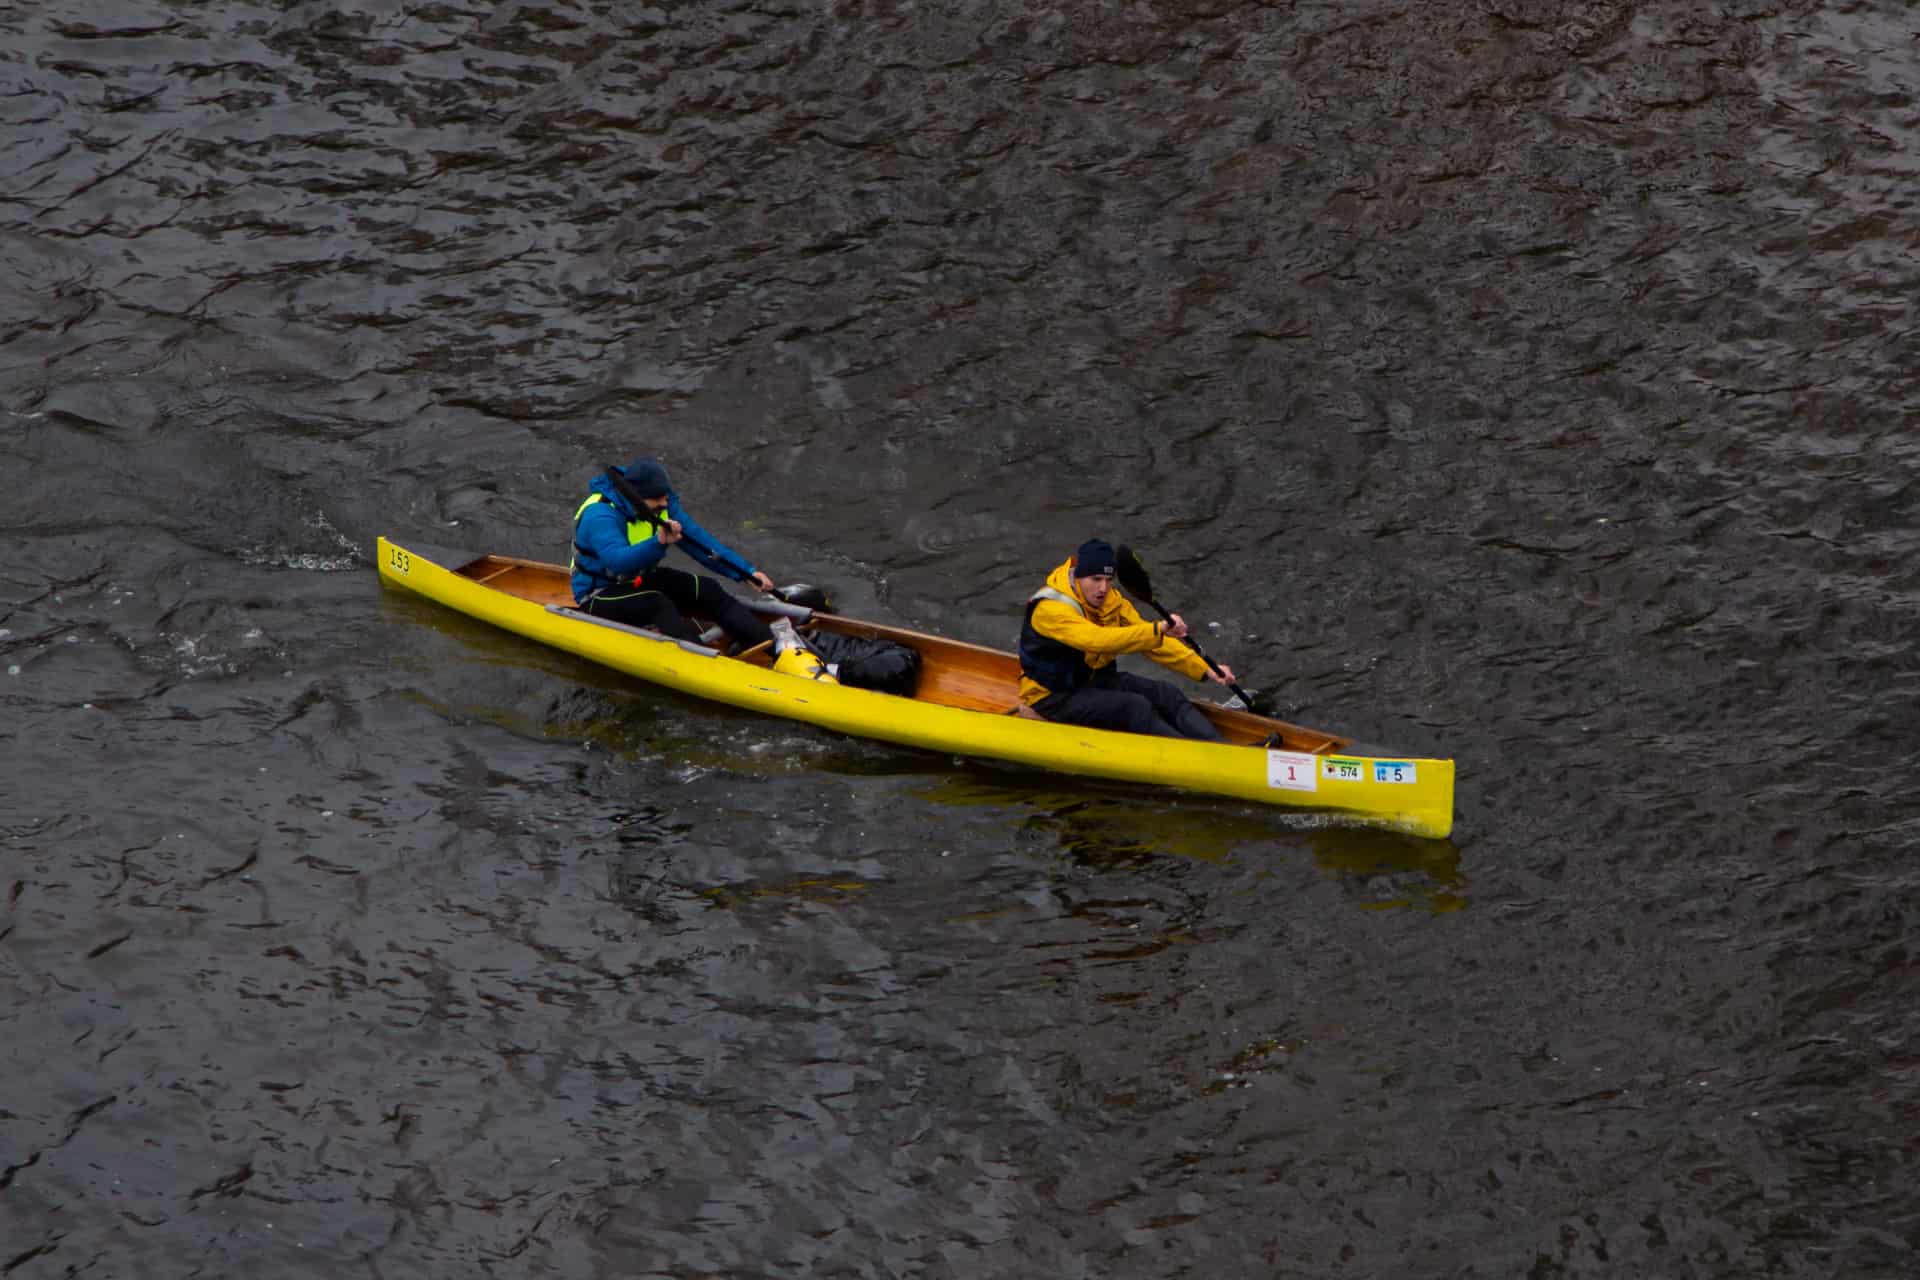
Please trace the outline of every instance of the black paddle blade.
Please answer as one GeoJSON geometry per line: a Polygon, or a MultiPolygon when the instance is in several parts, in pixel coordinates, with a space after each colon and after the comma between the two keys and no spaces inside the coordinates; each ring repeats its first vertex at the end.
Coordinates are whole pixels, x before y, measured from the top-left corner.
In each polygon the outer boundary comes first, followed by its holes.
{"type": "Polygon", "coordinates": [[[1136,553],[1128,546],[1123,544],[1116,551],[1116,575],[1124,591],[1129,595],[1151,604],[1153,596],[1150,580],[1144,565],[1136,553]]]}
{"type": "Polygon", "coordinates": [[[830,601],[826,591],[819,587],[803,583],[795,583],[775,587],[771,595],[788,604],[824,612],[830,611],[830,601]]]}
{"type": "Polygon", "coordinates": [[[1269,718],[1278,718],[1270,699],[1263,693],[1258,691],[1242,689],[1236,686],[1232,697],[1226,705],[1246,710],[1254,714],[1269,718]]]}

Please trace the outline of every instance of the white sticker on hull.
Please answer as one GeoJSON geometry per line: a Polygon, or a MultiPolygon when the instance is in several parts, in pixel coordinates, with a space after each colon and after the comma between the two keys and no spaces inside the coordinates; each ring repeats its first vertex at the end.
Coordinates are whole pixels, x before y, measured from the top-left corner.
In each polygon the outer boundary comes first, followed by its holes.
{"type": "Polygon", "coordinates": [[[1310,754],[1282,751],[1267,751],[1267,784],[1270,788],[1312,792],[1317,790],[1316,757],[1310,754]]]}
{"type": "Polygon", "coordinates": [[[1417,770],[1414,762],[1406,761],[1376,760],[1373,764],[1373,778],[1376,783],[1405,784],[1413,784],[1417,782],[1417,770]]]}

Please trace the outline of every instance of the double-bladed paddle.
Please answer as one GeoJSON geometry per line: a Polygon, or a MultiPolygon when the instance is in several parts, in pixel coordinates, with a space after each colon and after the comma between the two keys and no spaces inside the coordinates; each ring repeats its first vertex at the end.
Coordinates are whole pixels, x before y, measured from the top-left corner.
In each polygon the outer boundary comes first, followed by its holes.
{"type": "MultiPolygon", "coordinates": [[[[1146,568],[1136,553],[1129,546],[1121,545],[1116,552],[1116,576],[1127,594],[1143,601],[1159,613],[1163,619],[1171,620],[1172,614],[1155,599],[1146,568]]],[[[1248,710],[1263,716],[1274,716],[1274,710],[1234,682],[1226,681],[1226,685],[1248,710]]],[[[1190,632],[1183,640],[1216,676],[1225,677],[1190,632]]]]}

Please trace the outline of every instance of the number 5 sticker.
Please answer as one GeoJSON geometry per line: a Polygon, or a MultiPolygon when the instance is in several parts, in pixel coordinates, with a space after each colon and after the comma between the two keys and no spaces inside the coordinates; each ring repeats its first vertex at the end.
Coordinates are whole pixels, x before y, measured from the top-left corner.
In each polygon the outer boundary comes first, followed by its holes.
{"type": "Polygon", "coordinates": [[[1409,761],[1376,760],[1373,765],[1375,783],[1412,784],[1417,782],[1417,772],[1415,764],[1409,761]]]}

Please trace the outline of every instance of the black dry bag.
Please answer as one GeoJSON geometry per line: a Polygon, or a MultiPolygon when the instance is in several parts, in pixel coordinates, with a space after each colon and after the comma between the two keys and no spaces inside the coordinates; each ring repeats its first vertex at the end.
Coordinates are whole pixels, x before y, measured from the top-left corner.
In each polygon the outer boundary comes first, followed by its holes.
{"type": "Polygon", "coordinates": [[[921,653],[909,646],[885,639],[848,636],[823,632],[807,635],[807,643],[823,661],[835,667],[838,680],[844,685],[910,697],[914,692],[921,664],[921,653]]]}

